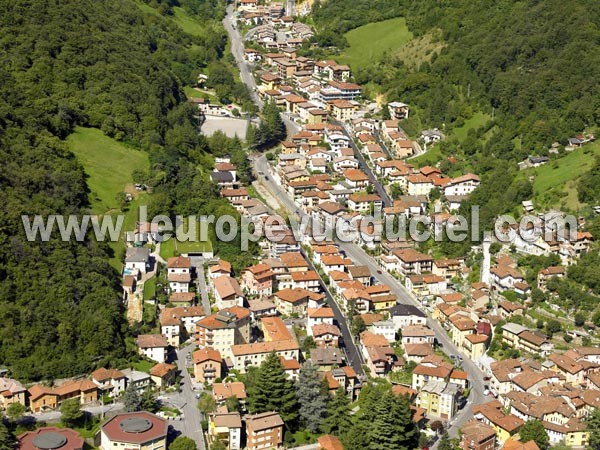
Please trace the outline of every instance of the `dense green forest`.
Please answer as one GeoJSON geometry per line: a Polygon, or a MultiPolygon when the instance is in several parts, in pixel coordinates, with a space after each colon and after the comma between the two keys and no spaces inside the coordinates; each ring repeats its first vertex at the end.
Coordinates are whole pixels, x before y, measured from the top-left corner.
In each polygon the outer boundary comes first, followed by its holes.
{"type": "MultiPolygon", "coordinates": [[[[223,14],[223,1],[187,0],[181,6],[199,14],[210,28],[205,37],[191,36],[166,17],[172,5],[150,4],[157,12],[149,13],[132,0],[107,0],[102,2],[1,0],[0,5],[0,162],[3,168],[0,178],[0,299],[0,365],[10,366],[15,376],[25,379],[54,378],[82,373],[98,365],[120,364],[127,356],[124,343],[128,330],[121,311],[119,277],[108,264],[111,248],[88,239],[84,242],[27,242],[20,219],[21,214],[82,214],[90,206],[84,171],[62,141],[76,125],[96,127],[115,138],[149,151],[151,172],[139,174],[155,188],[151,208],[167,215],[181,212],[208,213],[229,207],[207,183],[207,172],[212,164],[211,145],[196,132],[193,108],[187,103],[181,86],[194,82],[199,72],[221,65],[227,37],[218,20],[223,14]]],[[[250,258],[224,243],[216,249],[237,258],[236,263],[250,258]]]]}

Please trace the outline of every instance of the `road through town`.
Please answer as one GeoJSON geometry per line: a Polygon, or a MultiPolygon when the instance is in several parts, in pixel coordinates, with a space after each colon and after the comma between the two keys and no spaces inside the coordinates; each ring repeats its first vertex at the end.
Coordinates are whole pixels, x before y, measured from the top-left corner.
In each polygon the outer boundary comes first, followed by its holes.
{"type": "MultiPolygon", "coordinates": [[[[398,280],[380,268],[374,258],[367,254],[356,244],[338,241],[339,246],[355,264],[368,266],[375,279],[388,285],[397,298],[399,303],[411,304],[423,309],[420,304],[406,289],[398,280]]],[[[471,405],[484,402],[484,388],[483,373],[472,361],[465,357],[463,361],[463,369],[467,372],[469,381],[471,387],[467,405],[460,411],[450,424],[449,431],[450,436],[457,436],[459,428],[472,417],[471,405]]],[[[259,180],[268,191],[276,198],[289,213],[302,217],[304,214],[278,183],[275,181],[266,157],[263,155],[252,159],[256,173],[259,174],[259,180]]],[[[242,80],[251,90],[258,106],[262,104],[256,94],[256,84],[247,64],[243,58],[243,44],[239,31],[232,26],[232,10],[230,6],[224,23],[232,41],[231,48],[240,69],[240,76],[242,80]]],[[[444,353],[457,355],[461,353],[451,340],[445,330],[435,321],[429,318],[429,325],[435,332],[437,340],[443,347],[444,353]]],[[[299,127],[285,118],[288,132],[296,132],[299,127]]]]}

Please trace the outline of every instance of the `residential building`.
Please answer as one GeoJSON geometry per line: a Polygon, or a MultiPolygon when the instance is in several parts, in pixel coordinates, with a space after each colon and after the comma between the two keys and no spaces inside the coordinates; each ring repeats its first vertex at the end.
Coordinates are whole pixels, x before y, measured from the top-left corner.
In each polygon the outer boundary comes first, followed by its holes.
{"type": "Polygon", "coordinates": [[[232,397],[236,397],[240,403],[244,403],[247,397],[244,382],[239,382],[218,383],[214,383],[212,386],[213,397],[217,405],[222,405],[228,398],[232,397]]]}
{"type": "Polygon", "coordinates": [[[496,446],[496,432],[492,427],[482,422],[472,419],[461,427],[461,440],[459,445],[462,450],[495,450],[496,446]]]}
{"type": "Polygon", "coordinates": [[[389,309],[391,318],[396,330],[399,330],[411,325],[425,326],[427,323],[427,317],[424,312],[412,305],[406,304],[398,304],[389,309]]]}
{"type": "Polygon", "coordinates": [[[173,364],[163,363],[158,363],[149,370],[150,377],[155,386],[159,389],[164,389],[171,386],[175,383],[178,371],[177,366],[173,364]]]}
{"type": "Polygon", "coordinates": [[[307,311],[309,299],[312,293],[312,292],[305,289],[291,289],[283,289],[275,293],[272,298],[278,312],[283,315],[290,316],[294,314],[300,317],[304,317],[307,311]]]}
{"type": "Polygon", "coordinates": [[[131,386],[140,395],[150,387],[152,386],[152,381],[151,376],[147,373],[135,370],[129,369],[124,369],[122,371],[126,378],[126,386],[129,387],[131,386]]]}
{"type": "Polygon", "coordinates": [[[232,358],[231,346],[250,342],[250,329],[251,319],[250,310],[238,307],[232,307],[220,311],[204,318],[197,322],[196,327],[196,335],[197,345],[201,348],[210,347],[219,352],[223,358],[232,358]]]}
{"type": "Polygon", "coordinates": [[[26,405],[26,397],[27,389],[18,381],[13,379],[0,377],[0,409],[5,409],[13,403],[18,403],[24,406],[26,405]]]}
{"type": "Polygon", "coordinates": [[[242,276],[242,282],[241,287],[250,295],[262,297],[271,295],[273,285],[274,275],[269,265],[262,263],[250,267],[243,271],[242,276]]]}
{"type": "Polygon", "coordinates": [[[179,256],[169,258],[167,262],[167,277],[171,292],[189,292],[189,285],[191,281],[191,260],[187,257],[179,256]]]}
{"type": "Polygon", "coordinates": [[[136,275],[141,274],[145,274],[149,268],[150,264],[150,249],[143,247],[129,247],[126,249],[125,262],[125,274],[131,274],[136,275]]]}
{"type": "Polygon", "coordinates": [[[225,444],[227,450],[237,450],[241,448],[242,421],[239,412],[219,412],[209,415],[208,439],[211,442],[219,441],[225,444]]]}
{"type": "Polygon", "coordinates": [[[126,376],[122,371],[111,369],[100,368],[91,373],[91,380],[98,388],[102,394],[107,394],[111,396],[118,396],[126,389],[126,376]]]}
{"type": "Polygon", "coordinates": [[[472,408],[475,419],[489,425],[495,430],[498,442],[500,445],[516,434],[523,425],[524,421],[513,415],[504,413],[502,404],[497,400],[493,400],[493,401],[483,404],[474,405],[472,408]]]}
{"type": "Polygon", "coordinates": [[[165,362],[169,345],[167,338],[160,334],[148,334],[146,335],[140,335],[136,338],[139,354],[157,362],[165,362]]]}
{"type": "Polygon", "coordinates": [[[213,280],[215,299],[215,304],[218,309],[230,308],[236,306],[240,307],[244,305],[244,296],[239,284],[235,278],[228,276],[221,276],[213,280]]]}
{"type": "Polygon", "coordinates": [[[197,382],[212,384],[216,378],[221,378],[222,374],[222,358],[220,353],[216,350],[210,347],[204,347],[206,348],[199,349],[193,352],[192,357],[194,368],[194,377],[197,382]]]}
{"type": "Polygon", "coordinates": [[[417,406],[426,410],[428,416],[434,416],[446,420],[451,420],[455,415],[458,409],[459,400],[461,395],[462,389],[459,385],[442,381],[431,380],[420,388],[417,398],[417,406]]]}
{"type": "Polygon", "coordinates": [[[246,426],[246,433],[247,437],[246,448],[249,450],[259,450],[277,448],[283,443],[283,429],[284,423],[278,413],[274,411],[251,415],[246,415],[244,419],[246,426]]]}

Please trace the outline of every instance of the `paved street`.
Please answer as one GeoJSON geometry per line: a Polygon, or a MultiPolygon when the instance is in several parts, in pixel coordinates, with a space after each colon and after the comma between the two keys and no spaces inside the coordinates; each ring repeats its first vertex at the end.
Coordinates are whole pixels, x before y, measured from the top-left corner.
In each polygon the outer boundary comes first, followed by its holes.
{"type": "Polygon", "coordinates": [[[178,420],[170,421],[171,425],[185,436],[192,438],[196,443],[199,450],[205,450],[204,440],[201,428],[202,414],[197,407],[196,393],[201,391],[194,391],[192,381],[186,367],[186,355],[190,354],[195,348],[195,344],[190,344],[185,347],[177,351],[178,358],[176,362],[182,377],[181,392],[172,394],[161,398],[163,402],[179,408],[184,413],[184,420],[176,421],[178,420]]]}
{"type": "MultiPolygon", "coordinates": [[[[338,242],[339,246],[355,264],[368,266],[372,274],[379,282],[387,284],[398,299],[398,303],[411,304],[422,309],[420,304],[406,289],[401,283],[385,271],[380,269],[375,260],[356,245],[352,243],[338,242]]],[[[467,372],[471,388],[467,405],[460,411],[451,424],[449,431],[451,437],[457,436],[459,428],[472,417],[471,404],[482,403],[485,398],[483,394],[484,388],[483,374],[480,370],[470,359],[464,357],[463,369],[467,372]]],[[[266,157],[263,155],[252,160],[257,173],[262,173],[260,181],[280,202],[289,212],[304,215],[301,211],[297,212],[297,207],[281,186],[274,181],[266,157]],[[267,179],[266,174],[270,174],[267,179]]],[[[255,83],[243,58],[243,45],[238,30],[234,30],[231,23],[232,10],[230,6],[224,22],[232,40],[231,48],[240,69],[240,75],[243,82],[255,93],[255,83]]],[[[449,338],[446,332],[436,321],[429,319],[429,325],[434,331],[437,339],[446,354],[460,355],[459,351],[449,338]]],[[[385,205],[391,205],[391,200],[386,192],[380,193],[385,205]]],[[[296,124],[289,124],[287,119],[288,133],[298,129],[296,124]]],[[[341,316],[341,313],[333,301],[334,311],[341,316]]],[[[352,145],[355,152],[362,156],[356,147],[351,139],[352,145]]],[[[353,357],[352,366],[355,367],[357,357],[353,357]]],[[[384,189],[375,179],[374,185],[384,189]]],[[[258,105],[262,104],[259,99],[255,99],[258,105]]],[[[373,175],[368,169],[367,173],[373,175]]],[[[363,158],[363,164],[367,165],[363,158]]],[[[345,319],[340,324],[345,323],[345,319]]]]}
{"type": "Polygon", "coordinates": [[[208,315],[211,311],[210,301],[208,295],[206,281],[204,267],[204,258],[193,258],[192,263],[196,273],[196,282],[197,292],[200,293],[201,303],[205,313],[208,315]]]}
{"type": "MultiPolygon", "coordinates": [[[[105,416],[119,412],[123,409],[123,404],[119,402],[107,405],[90,406],[86,406],[81,409],[94,415],[100,415],[104,414],[105,416]]],[[[42,421],[50,423],[57,422],[60,420],[61,414],[59,410],[55,411],[51,411],[40,413],[34,413],[26,415],[25,417],[33,417],[37,422],[42,421]]]]}
{"type": "MultiPolygon", "coordinates": [[[[342,334],[344,347],[346,354],[348,363],[359,376],[365,376],[362,364],[364,362],[360,351],[355,344],[348,326],[347,321],[343,313],[333,297],[327,286],[320,277],[321,287],[326,296],[327,304],[333,309],[335,318],[342,334]]],[[[308,256],[302,251],[309,263],[311,269],[316,271],[316,268],[308,256]]]]}
{"type": "Polygon", "coordinates": [[[368,176],[377,193],[382,199],[384,207],[390,206],[394,203],[367,163],[362,153],[353,141],[353,133],[349,130],[349,126],[341,122],[331,121],[333,123],[342,127],[343,128],[343,132],[350,140],[350,144],[358,161],[359,161],[360,167],[368,176]]]}
{"type": "MultiPolygon", "coordinates": [[[[368,266],[375,279],[382,283],[387,284],[398,299],[399,303],[411,304],[422,310],[422,306],[406,289],[398,280],[380,268],[375,260],[355,244],[338,241],[339,246],[355,264],[368,266]]],[[[472,417],[471,405],[484,402],[485,398],[483,394],[484,388],[483,373],[469,358],[464,357],[463,368],[467,373],[471,387],[469,402],[465,408],[460,412],[452,423],[449,432],[451,436],[456,436],[460,427],[472,417]]],[[[285,208],[292,212],[297,209],[295,204],[280,186],[270,176],[268,181],[263,177],[261,181],[265,187],[269,189],[272,194],[277,197],[285,208]]],[[[429,319],[429,326],[434,330],[437,339],[445,353],[457,355],[461,354],[452,342],[445,331],[437,321],[429,319]]],[[[253,160],[257,171],[267,174],[270,173],[266,157],[262,156],[253,160]]]]}

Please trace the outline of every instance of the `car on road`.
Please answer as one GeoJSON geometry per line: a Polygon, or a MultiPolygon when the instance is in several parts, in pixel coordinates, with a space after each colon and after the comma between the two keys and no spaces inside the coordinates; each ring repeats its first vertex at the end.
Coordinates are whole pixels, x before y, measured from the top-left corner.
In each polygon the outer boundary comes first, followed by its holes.
{"type": "Polygon", "coordinates": [[[382,271],[378,269],[377,272],[378,274],[382,274],[382,271]]]}
{"type": "Polygon", "coordinates": [[[200,393],[196,393],[195,396],[196,399],[200,399],[200,393]]]}
{"type": "Polygon", "coordinates": [[[265,180],[268,181],[269,181],[269,177],[267,176],[265,176],[265,180]]]}

